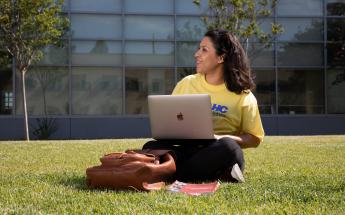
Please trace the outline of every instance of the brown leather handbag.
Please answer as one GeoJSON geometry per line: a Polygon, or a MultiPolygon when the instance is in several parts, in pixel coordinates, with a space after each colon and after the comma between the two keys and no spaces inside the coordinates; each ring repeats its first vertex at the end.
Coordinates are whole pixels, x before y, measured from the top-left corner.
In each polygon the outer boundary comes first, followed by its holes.
{"type": "Polygon", "coordinates": [[[111,153],[100,157],[101,165],[92,167],[86,169],[86,182],[88,187],[93,188],[127,189],[133,188],[139,190],[147,191],[160,189],[165,185],[164,181],[169,179],[175,173],[176,169],[173,153],[168,150],[129,150],[124,153],[111,153]]]}

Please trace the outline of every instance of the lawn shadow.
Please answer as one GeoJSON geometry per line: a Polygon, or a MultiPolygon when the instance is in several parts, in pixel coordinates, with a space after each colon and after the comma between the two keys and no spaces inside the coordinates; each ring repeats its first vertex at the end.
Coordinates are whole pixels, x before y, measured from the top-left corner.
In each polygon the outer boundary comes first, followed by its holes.
{"type": "MultiPolygon", "coordinates": [[[[134,188],[130,188],[121,190],[110,189],[104,188],[89,188],[86,183],[86,176],[82,176],[74,175],[72,176],[64,177],[60,179],[58,183],[64,186],[77,190],[81,191],[96,192],[96,193],[103,192],[108,192],[121,193],[125,192],[129,193],[133,193],[142,192],[134,188]]],[[[143,193],[147,193],[145,192],[143,191],[143,193]]]]}
{"type": "Polygon", "coordinates": [[[89,190],[89,189],[86,184],[86,177],[84,176],[74,175],[65,177],[67,176],[61,178],[58,183],[67,187],[70,187],[74,189],[81,190],[89,190]]]}

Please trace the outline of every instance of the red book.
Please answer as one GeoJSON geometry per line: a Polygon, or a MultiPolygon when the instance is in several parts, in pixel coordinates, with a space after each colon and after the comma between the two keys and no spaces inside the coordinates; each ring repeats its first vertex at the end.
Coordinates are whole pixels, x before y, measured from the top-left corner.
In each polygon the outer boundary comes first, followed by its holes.
{"type": "Polygon", "coordinates": [[[169,186],[168,187],[167,189],[172,192],[179,192],[184,193],[190,195],[196,196],[204,194],[208,194],[213,193],[217,190],[220,185],[221,184],[217,181],[209,183],[197,184],[186,183],[178,181],[175,181],[174,183],[169,186]]]}

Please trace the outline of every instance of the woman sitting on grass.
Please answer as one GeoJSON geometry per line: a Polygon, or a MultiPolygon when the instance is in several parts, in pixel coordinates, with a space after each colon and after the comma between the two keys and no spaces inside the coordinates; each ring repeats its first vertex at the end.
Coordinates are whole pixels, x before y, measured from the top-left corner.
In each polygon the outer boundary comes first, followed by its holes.
{"type": "Polygon", "coordinates": [[[214,124],[215,140],[156,140],[148,142],[142,147],[145,149],[169,149],[175,152],[176,158],[176,169],[175,179],[182,181],[190,181],[211,180],[220,179],[225,181],[238,182],[244,182],[244,178],[242,173],[244,169],[244,160],[242,148],[252,147],[256,147],[263,141],[264,133],[256,99],[250,90],[254,89],[255,85],[246,55],[238,39],[228,31],[222,30],[212,30],[207,32],[200,43],[199,47],[194,56],[196,61],[196,74],[188,76],[181,80],[174,89],[173,94],[209,94],[211,98],[214,124]]]}

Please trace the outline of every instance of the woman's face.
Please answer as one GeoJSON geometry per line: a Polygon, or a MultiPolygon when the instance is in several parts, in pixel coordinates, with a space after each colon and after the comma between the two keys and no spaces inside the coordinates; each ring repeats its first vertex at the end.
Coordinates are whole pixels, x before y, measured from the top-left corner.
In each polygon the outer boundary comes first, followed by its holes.
{"type": "Polygon", "coordinates": [[[198,49],[194,55],[196,63],[196,69],[197,73],[205,74],[210,73],[212,73],[222,62],[223,64],[223,59],[219,56],[216,53],[216,49],[215,49],[211,40],[209,37],[204,37],[201,41],[198,49]]]}

